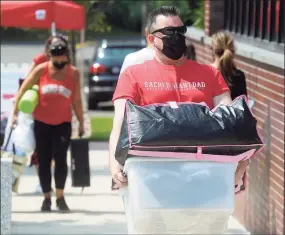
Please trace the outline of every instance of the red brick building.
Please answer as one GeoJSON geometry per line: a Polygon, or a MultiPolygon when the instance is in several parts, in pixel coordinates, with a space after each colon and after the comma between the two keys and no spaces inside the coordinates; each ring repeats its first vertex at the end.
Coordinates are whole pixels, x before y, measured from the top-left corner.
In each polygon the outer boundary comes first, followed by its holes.
{"type": "Polygon", "coordinates": [[[187,33],[195,48],[196,56],[196,60],[201,63],[211,63],[213,59],[210,47],[211,43],[210,36],[218,30],[225,30],[231,33],[235,39],[237,49],[236,54],[236,63],[237,67],[244,71],[246,75],[249,97],[255,100],[255,104],[253,111],[258,121],[258,127],[263,136],[266,147],[252,162],[249,168],[249,186],[246,192],[236,197],[236,206],[235,217],[241,223],[253,234],[285,234],[284,229],[284,0],[205,0],[205,31],[190,27],[187,33]]]}

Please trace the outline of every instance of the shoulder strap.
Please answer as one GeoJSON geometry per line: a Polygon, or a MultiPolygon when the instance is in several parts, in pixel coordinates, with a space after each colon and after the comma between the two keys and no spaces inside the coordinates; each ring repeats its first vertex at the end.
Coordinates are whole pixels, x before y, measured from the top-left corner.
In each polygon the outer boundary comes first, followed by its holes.
{"type": "Polygon", "coordinates": [[[46,74],[49,75],[49,62],[46,62],[45,71],[44,69],[44,74],[42,75],[46,74]]]}
{"type": "Polygon", "coordinates": [[[40,77],[37,83],[38,86],[40,84],[40,80],[41,80],[43,76],[47,75],[49,78],[49,73],[48,62],[46,62],[46,64],[41,72],[41,73],[40,77]]]}
{"type": "MultiPolygon", "coordinates": [[[[12,133],[14,128],[12,126],[8,136],[6,143],[3,150],[6,151],[7,151],[7,148],[11,138],[12,133]]],[[[13,146],[13,153],[15,149],[14,143],[13,146]]]]}
{"type": "Polygon", "coordinates": [[[74,78],[72,72],[72,65],[69,65],[68,72],[68,76],[70,76],[74,81],[74,78]]]}
{"type": "Polygon", "coordinates": [[[74,74],[72,70],[72,65],[69,65],[69,70],[67,74],[68,77],[69,75],[71,82],[72,80],[73,88],[75,85],[76,80],[74,74]]]}

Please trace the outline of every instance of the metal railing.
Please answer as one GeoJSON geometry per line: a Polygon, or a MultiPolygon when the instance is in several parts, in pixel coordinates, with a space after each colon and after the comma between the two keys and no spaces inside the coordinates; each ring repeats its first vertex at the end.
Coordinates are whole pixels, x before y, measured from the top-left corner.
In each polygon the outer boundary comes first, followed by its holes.
{"type": "Polygon", "coordinates": [[[224,28],[229,31],[233,33],[253,38],[256,38],[270,42],[274,42],[280,44],[284,44],[284,0],[224,0],[225,7],[224,24],[224,28]]]}

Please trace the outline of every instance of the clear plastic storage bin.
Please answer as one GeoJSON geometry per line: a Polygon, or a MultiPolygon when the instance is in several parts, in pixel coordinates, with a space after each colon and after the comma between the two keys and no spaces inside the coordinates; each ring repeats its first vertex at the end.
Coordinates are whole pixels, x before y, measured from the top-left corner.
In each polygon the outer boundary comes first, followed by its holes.
{"type": "Polygon", "coordinates": [[[225,232],[229,218],[234,208],[234,175],[237,164],[233,163],[201,162],[197,162],[171,159],[160,159],[135,157],[127,160],[125,166],[125,171],[128,176],[128,188],[121,190],[123,196],[128,225],[128,234],[221,234],[225,232]]]}

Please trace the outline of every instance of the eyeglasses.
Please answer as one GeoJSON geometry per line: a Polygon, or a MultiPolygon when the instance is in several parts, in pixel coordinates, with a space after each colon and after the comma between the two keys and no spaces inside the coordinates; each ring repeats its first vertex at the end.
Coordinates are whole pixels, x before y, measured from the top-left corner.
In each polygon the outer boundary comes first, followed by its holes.
{"type": "Polygon", "coordinates": [[[159,32],[160,32],[165,35],[168,36],[172,36],[178,33],[183,34],[185,34],[187,30],[187,27],[185,26],[180,26],[178,27],[167,27],[159,29],[156,30],[151,33],[152,34],[159,32]]]}
{"type": "Polygon", "coordinates": [[[63,55],[67,53],[67,47],[60,45],[56,45],[58,46],[54,46],[50,48],[50,54],[53,56],[59,56],[63,55]]]}

